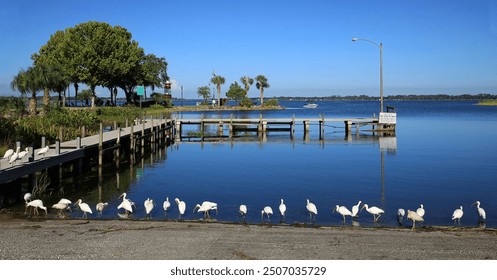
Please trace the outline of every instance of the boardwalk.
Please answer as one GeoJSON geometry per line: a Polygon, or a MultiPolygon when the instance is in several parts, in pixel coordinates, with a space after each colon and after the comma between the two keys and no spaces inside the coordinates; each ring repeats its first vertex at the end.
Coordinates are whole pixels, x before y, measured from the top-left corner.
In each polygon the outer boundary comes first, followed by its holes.
{"type": "Polygon", "coordinates": [[[36,149],[20,160],[15,161],[13,164],[9,164],[9,160],[2,158],[0,162],[0,184],[31,174],[37,171],[42,170],[66,163],[85,157],[88,150],[98,149],[100,145],[102,146],[116,145],[122,139],[129,139],[133,134],[133,138],[141,138],[143,133],[149,135],[154,131],[165,131],[173,128],[173,120],[148,119],[141,123],[124,128],[120,128],[102,133],[102,142],[99,134],[81,138],[56,144],[49,145],[49,149],[47,153],[42,155],[37,155],[41,148],[36,149]]]}

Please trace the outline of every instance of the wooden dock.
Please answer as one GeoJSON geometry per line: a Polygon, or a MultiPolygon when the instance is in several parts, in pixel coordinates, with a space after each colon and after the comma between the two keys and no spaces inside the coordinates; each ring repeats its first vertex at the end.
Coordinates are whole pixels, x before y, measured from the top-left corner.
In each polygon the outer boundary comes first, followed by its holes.
{"type": "Polygon", "coordinates": [[[80,160],[91,154],[98,153],[98,164],[103,165],[103,153],[109,150],[114,150],[119,151],[122,139],[129,142],[129,150],[134,151],[137,145],[143,147],[145,144],[145,140],[152,145],[159,144],[165,144],[174,140],[174,121],[163,119],[143,119],[135,121],[134,125],[123,128],[117,128],[104,132],[101,124],[100,134],[84,137],[80,137],[70,141],[62,142],[56,141],[56,143],[49,146],[49,151],[43,155],[37,155],[41,148],[35,149],[29,147],[28,155],[12,164],[9,164],[9,159],[0,159],[0,184],[8,182],[34,173],[43,170],[55,167],[80,160]]]}
{"type": "Polygon", "coordinates": [[[311,126],[316,125],[319,127],[319,138],[324,137],[325,128],[327,124],[331,124],[342,123],[345,131],[345,137],[349,136],[354,128],[357,129],[364,126],[371,126],[371,131],[395,131],[395,125],[387,124],[380,124],[378,118],[326,118],[323,116],[318,118],[282,118],[274,119],[256,118],[248,119],[226,118],[200,119],[176,119],[175,123],[176,129],[176,141],[180,141],[185,138],[192,138],[192,136],[182,134],[185,130],[183,127],[187,125],[192,125],[199,126],[200,130],[198,134],[198,138],[205,138],[206,126],[217,126],[215,137],[233,137],[237,131],[253,131],[264,135],[268,132],[275,131],[288,131],[292,136],[295,131],[295,126],[302,124],[304,135],[309,134],[311,126]],[[224,130],[228,130],[228,135],[224,135],[224,130]]]}

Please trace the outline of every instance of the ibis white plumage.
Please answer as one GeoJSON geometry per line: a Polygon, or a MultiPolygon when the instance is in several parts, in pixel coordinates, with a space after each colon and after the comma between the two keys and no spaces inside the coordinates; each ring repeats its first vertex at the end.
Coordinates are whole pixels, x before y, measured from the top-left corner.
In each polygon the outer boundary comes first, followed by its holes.
{"type": "Polygon", "coordinates": [[[9,162],[9,164],[12,164],[18,159],[19,155],[20,147],[17,147],[16,152],[11,155],[9,162]]]}
{"type": "Polygon", "coordinates": [[[384,214],[384,210],[375,206],[369,207],[368,204],[364,204],[361,210],[365,208],[367,212],[368,212],[373,215],[374,221],[375,222],[379,219],[382,214],[384,214]]]}
{"type": "Polygon", "coordinates": [[[69,207],[68,204],[62,203],[61,204],[60,202],[55,204],[50,208],[55,209],[56,209],[59,216],[65,216],[64,211],[69,207]]]}
{"type": "Polygon", "coordinates": [[[261,212],[261,220],[264,221],[263,218],[263,217],[265,213],[268,219],[268,222],[270,222],[270,215],[274,214],[273,213],[273,211],[271,207],[269,206],[265,206],[261,212]]]}
{"type": "Polygon", "coordinates": [[[26,211],[27,213],[27,208],[32,207],[33,207],[33,212],[36,213],[37,217],[39,215],[38,208],[45,210],[47,216],[48,214],[47,209],[43,204],[42,200],[38,199],[34,200],[33,200],[27,203],[26,204],[26,211]]]}
{"type": "Polygon", "coordinates": [[[154,203],[152,199],[148,198],[144,201],[144,205],[147,217],[150,219],[151,217],[151,213],[154,207],[154,203]]]}
{"type": "Polygon", "coordinates": [[[125,197],[128,195],[126,193],[122,193],[118,198],[118,199],[122,197],[123,199],[123,201],[118,205],[117,209],[124,209],[126,212],[126,216],[130,213],[132,213],[133,212],[132,205],[131,201],[125,197]]]}
{"type": "Polygon", "coordinates": [[[198,209],[197,213],[202,212],[204,213],[204,219],[210,219],[210,215],[209,211],[213,209],[213,208],[212,204],[208,203],[203,203],[202,205],[198,204],[195,206],[193,211],[194,213],[196,209],[198,209]]]}
{"type": "Polygon", "coordinates": [[[163,203],[163,207],[165,215],[167,216],[167,212],[171,205],[168,197],[166,197],[166,199],[163,203]]]}
{"type": "Polygon", "coordinates": [[[49,146],[48,145],[42,148],[38,151],[37,155],[43,155],[44,158],[46,154],[49,150],[49,146]]]}
{"type": "Polygon", "coordinates": [[[12,149],[8,149],[4,154],[3,159],[8,159],[14,154],[14,150],[12,149]]]}
{"type": "Polygon", "coordinates": [[[247,213],[247,209],[248,210],[246,205],[242,204],[239,207],[239,211],[240,215],[244,218],[242,219],[245,219],[247,213]]]}
{"type": "Polygon", "coordinates": [[[461,207],[455,210],[454,211],[452,216],[452,220],[454,221],[454,224],[457,219],[459,225],[460,223],[460,221],[464,213],[463,210],[463,206],[459,206],[461,207]]]}
{"type": "Polygon", "coordinates": [[[334,208],[333,212],[335,211],[342,215],[343,217],[343,223],[347,222],[346,221],[345,216],[351,216],[352,218],[352,212],[349,210],[344,206],[342,206],[336,205],[335,210],[334,208]]]}
{"type": "Polygon", "coordinates": [[[351,214],[352,212],[352,216],[353,218],[357,217],[358,212],[359,214],[359,210],[360,204],[363,202],[361,201],[360,201],[356,204],[358,205],[353,205],[352,207],[351,214]]]}
{"type": "Polygon", "coordinates": [[[285,213],[287,208],[285,204],[284,205],[284,201],[282,198],[280,201],[279,210],[280,214],[284,219],[285,217],[285,213]]]}
{"type": "Polygon", "coordinates": [[[313,219],[312,217],[314,214],[314,221],[318,212],[315,204],[309,201],[311,200],[307,199],[306,207],[309,213],[311,221],[313,219]]]}
{"type": "Polygon", "coordinates": [[[403,219],[405,215],[405,210],[401,208],[399,208],[397,212],[397,220],[400,225],[404,224],[403,223],[403,219]]]}
{"type": "Polygon", "coordinates": [[[415,228],[415,222],[422,222],[424,221],[423,217],[416,212],[414,211],[408,210],[407,219],[411,219],[413,221],[413,225],[411,229],[414,230],[415,228]]]}
{"type": "Polygon", "coordinates": [[[107,202],[103,203],[105,202],[100,202],[96,204],[96,210],[98,214],[98,216],[102,216],[102,213],[105,207],[109,205],[108,204],[107,202]]]}
{"type": "Polygon", "coordinates": [[[425,213],[424,205],[422,204],[420,204],[420,206],[416,211],[416,212],[420,217],[424,217],[425,213]]]}
{"type": "Polygon", "coordinates": [[[87,218],[87,213],[93,214],[92,213],[92,211],[89,205],[88,204],[83,202],[82,199],[78,199],[75,203],[74,206],[78,205],[83,213],[83,217],[81,218],[87,218]]]}
{"type": "Polygon", "coordinates": [[[25,193],[23,197],[26,203],[29,203],[27,202],[31,201],[32,195],[31,193],[25,193]]]}
{"type": "Polygon", "coordinates": [[[480,221],[485,221],[486,219],[486,213],[484,209],[480,207],[480,201],[478,201],[474,202],[471,206],[476,205],[477,208],[480,221]]]}
{"type": "Polygon", "coordinates": [[[29,149],[27,146],[24,151],[19,152],[18,159],[19,160],[22,162],[22,159],[28,154],[29,150],[29,149]]]}
{"type": "Polygon", "coordinates": [[[175,198],[175,201],[178,206],[179,216],[179,218],[185,214],[186,208],[186,204],[185,202],[180,200],[179,198],[175,198]]]}

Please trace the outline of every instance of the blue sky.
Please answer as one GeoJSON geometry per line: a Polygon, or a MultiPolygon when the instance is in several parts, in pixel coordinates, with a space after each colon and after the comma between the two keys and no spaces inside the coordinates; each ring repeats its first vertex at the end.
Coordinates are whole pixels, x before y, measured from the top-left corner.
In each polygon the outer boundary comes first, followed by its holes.
{"type": "MultiPolygon", "coordinates": [[[[224,0],[109,1],[95,0],[47,1],[3,0],[0,6],[0,95],[12,95],[9,84],[20,69],[29,67],[32,63],[30,57],[57,31],[91,20],[122,26],[132,33],[134,38],[145,51],[167,59],[169,66],[169,74],[175,82],[174,96],[179,97],[179,87],[184,86],[184,98],[196,98],[197,87],[208,85],[213,70],[227,80],[222,90],[223,96],[231,83],[246,75],[254,77],[261,74],[268,78],[270,88],[266,90],[266,96],[282,96],[379,95],[379,48],[365,41],[351,42],[352,37],[365,38],[383,44],[384,84],[385,95],[408,94],[473,94],[484,93],[497,94],[497,2],[490,0],[402,0],[382,1],[360,0],[294,1],[270,0],[232,1],[224,0]]],[[[258,92],[254,84],[248,95],[257,98],[258,92]]],[[[107,92],[103,89],[99,95],[106,96],[107,92]]]]}

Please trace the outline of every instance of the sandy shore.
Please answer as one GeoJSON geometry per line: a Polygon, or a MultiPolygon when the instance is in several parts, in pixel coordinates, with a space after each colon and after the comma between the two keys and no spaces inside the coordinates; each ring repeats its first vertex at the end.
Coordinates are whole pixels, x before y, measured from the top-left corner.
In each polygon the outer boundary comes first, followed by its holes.
{"type": "Polygon", "coordinates": [[[0,259],[32,260],[37,259],[89,260],[102,259],[133,260],[183,260],[187,259],[206,260],[225,260],[270,259],[323,260],[336,259],[359,260],[377,260],[416,259],[435,260],[439,259],[454,260],[472,260],[497,259],[497,229],[439,228],[425,228],[414,231],[406,228],[313,227],[289,225],[250,225],[189,221],[185,222],[171,221],[95,220],[32,220],[13,217],[9,215],[0,214],[0,259]]]}

